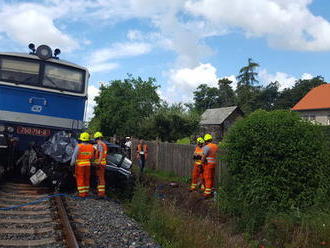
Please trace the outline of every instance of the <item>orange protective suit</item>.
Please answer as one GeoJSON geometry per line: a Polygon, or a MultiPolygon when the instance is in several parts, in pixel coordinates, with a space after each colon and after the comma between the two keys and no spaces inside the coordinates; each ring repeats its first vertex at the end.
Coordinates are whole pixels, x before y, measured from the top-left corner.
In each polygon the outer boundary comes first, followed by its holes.
{"type": "MultiPolygon", "coordinates": [[[[196,159],[194,162],[192,173],[192,181],[191,185],[190,190],[196,190],[199,182],[200,183],[202,189],[204,188],[203,171],[203,164],[201,158],[200,159],[196,159]]],[[[198,156],[202,157],[203,153],[203,148],[198,145],[197,145],[194,152],[194,156],[198,156]]]]}
{"type": "Polygon", "coordinates": [[[106,187],[105,178],[105,172],[106,160],[108,149],[105,143],[99,140],[97,145],[101,145],[103,149],[102,153],[100,153],[97,149],[95,153],[96,173],[98,183],[97,188],[98,196],[105,196],[106,187]],[[101,156],[101,161],[99,164],[99,160],[101,156]]]}
{"type": "Polygon", "coordinates": [[[77,156],[75,169],[76,181],[79,196],[84,197],[88,196],[89,189],[90,185],[90,172],[91,160],[93,157],[93,146],[90,144],[84,143],[80,143],[82,144],[78,144],[79,150],[77,156]]]}
{"type": "Polygon", "coordinates": [[[203,175],[203,177],[205,181],[205,190],[203,195],[207,197],[212,195],[212,192],[214,184],[214,180],[216,163],[217,153],[218,147],[217,145],[213,143],[210,143],[206,145],[209,149],[208,153],[204,155],[206,155],[206,162],[204,166],[203,175]]]}

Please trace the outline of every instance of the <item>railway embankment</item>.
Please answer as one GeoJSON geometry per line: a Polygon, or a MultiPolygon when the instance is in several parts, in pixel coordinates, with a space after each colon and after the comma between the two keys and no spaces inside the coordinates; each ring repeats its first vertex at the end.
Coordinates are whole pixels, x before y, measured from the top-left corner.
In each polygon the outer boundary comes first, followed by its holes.
{"type": "Polygon", "coordinates": [[[305,213],[296,210],[286,214],[275,215],[270,218],[261,226],[257,232],[251,233],[242,230],[240,224],[241,219],[224,212],[224,197],[220,188],[215,199],[203,199],[199,192],[189,192],[189,184],[186,179],[167,172],[149,170],[136,186],[132,199],[126,206],[126,212],[141,224],[144,228],[162,247],[169,248],[175,247],[186,248],[205,248],[235,248],[294,248],[298,247],[307,248],[330,248],[328,240],[329,236],[330,216],[328,211],[317,208],[305,213]]]}
{"type": "Polygon", "coordinates": [[[184,178],[174,176],[170,173],[148,170],[146,174],[142,176],[137,184],[132,198],[130,202],[126,204],[126,210],[129,215],[142,224],[144,228],[162,247],[169,248],[175,247],[186,248],[192,248],[196,247],[201,248],[241,248],[256,247],[254,241],[250,241],[242,234],[235,231],[234,223],[232,219],[222,214],[219,210],[216,199],[204,199],[199,192],[188,192],[189,186],[184,178]]]}

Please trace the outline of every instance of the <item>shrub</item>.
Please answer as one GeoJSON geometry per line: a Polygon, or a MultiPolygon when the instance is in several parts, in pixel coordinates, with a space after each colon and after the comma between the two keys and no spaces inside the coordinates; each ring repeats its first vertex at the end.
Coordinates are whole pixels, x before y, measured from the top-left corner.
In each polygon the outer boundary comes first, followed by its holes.
{"type": "Polygon", "coordinates": [[[225,189],[227,197],[224,208],[239,216],[241,227],[251,231],[264,222],[267,214],[292,211],[294,209],[299,209],[299,211],[312,205],[319,204],[329,196],[329,175],[330,175],[327,143],[319,126],[301,120],[296,113],[288,111],[278,111],[268,112],[260,110],[237,122],[231,129],[225,139],[226,157],[230,175],[230,181],[225,189]]]}
{"type": "Polygon", "coordinates": [[[327,140],[329,148],[330,146],[330,126],[322,126],[320,127],[323,132],[325,136],[326,141],[327,140]]]}

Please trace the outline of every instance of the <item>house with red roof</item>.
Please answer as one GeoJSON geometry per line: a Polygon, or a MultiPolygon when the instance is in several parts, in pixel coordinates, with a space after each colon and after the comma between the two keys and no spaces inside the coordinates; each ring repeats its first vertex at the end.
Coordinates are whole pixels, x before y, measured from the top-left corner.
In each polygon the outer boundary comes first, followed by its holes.
{"type": "Polygon", "coordinates": [[[325,125],[330,125],[330,84],[324,84],[314,88],[307,93],[292,109],[293,110],[299,112],[304,119],[308,120],[325,125]]]}

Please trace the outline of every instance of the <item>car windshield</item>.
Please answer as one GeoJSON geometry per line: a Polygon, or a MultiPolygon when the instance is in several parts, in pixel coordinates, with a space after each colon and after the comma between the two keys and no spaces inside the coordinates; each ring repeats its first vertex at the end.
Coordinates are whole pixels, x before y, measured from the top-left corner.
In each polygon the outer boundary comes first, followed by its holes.
{"type": "Polygon", "coordinates": [[[123,159],[123,155],[118,153],[111,153],[107,158],[109,161],[117,165],[119,165],[122,159],[123,159]]]}

